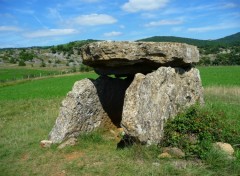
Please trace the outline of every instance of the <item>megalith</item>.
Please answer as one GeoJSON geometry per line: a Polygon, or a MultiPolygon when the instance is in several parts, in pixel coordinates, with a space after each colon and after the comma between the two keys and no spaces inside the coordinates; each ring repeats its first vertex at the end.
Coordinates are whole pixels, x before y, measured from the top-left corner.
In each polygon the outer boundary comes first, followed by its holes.
{"type": "Polygon", "coordinates": [[[203,91],[199,72],[192,64],[199,62],[199,53],[197,47],[186,44],[179,43],[161,42],[157,43],[151,42],[104,42],[106,41],[87,44],[80,49],[83,63],[94,68],[95,72],[100,75],[98,79],[94,80],[87,79],[81,80],[75,83],[72,90],[63,101],[61,106],[59,115],[53,128],[49,135],[49,139],[54,143],[59,143],[71,137],[76,137],[80,134],[92,131],[101,127],[105,128],[118,127],[122,127],[125,133],[125,135],[144,144],[159,144],[164,133],[164,124],[169,118],[173,118],[180,112],[186,108],[196,103],[203,104],[203,91]]]}
{"type": "Polygon", "coordinates": [[[125,95],[123,111],[121,125],[124,129],[125,133],[142,143],[153,144],[157,144],[161,139],[163,135],[164,128],[164,124],[166,120],[175,116],[182,110],[196,103],[196,102],[203,103],[203,99],[201,83],[199,72],[196,68],[185,69],[179,68],[164,67],[160,67],[155,71],[146,75],[140,74],[142,73],[137,73],[133,81],[127,90],[125,95]]]}
{"type": "Polygon", "coordinates": [[[77,137],[80,133],[86,133],[102,127],[109,128],[120,127],[120,123],[122,114],[122,110],[124,101],[125,92],[127,88],[130,84],[132,80],[130,79],[116,79],[104,76],[100,76],[97,80],[84,79],[76,82],[73,87],[71,91],[67,94],[66,98],[62,101],[59,114],[54,126],[49,135],[49,140],[55,143],[59,143],[66,139],[73,137],[77,137]]]}

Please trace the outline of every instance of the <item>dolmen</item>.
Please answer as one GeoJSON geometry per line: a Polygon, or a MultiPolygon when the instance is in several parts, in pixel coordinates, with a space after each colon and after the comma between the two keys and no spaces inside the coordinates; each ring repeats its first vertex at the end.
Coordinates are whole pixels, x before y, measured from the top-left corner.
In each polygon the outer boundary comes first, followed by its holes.
{"type": "Polygon", "coordinates": [[[70,138],[102,128],[123,128],[125,135],[142,144],[159,144],[164,134],[164,126],[167,120],[173,118],[179,113],[185,109],[197,103],[203,104],[203,91],[199,71],[193,65],[199,61],[199,52],[197,47],[186,44],[180,43],[161,42],[157,43],[153,42],[109,42],[105,41],[87,44],[80,49],[81,56],[84,64],[93,67],[95,71],[99,76],[96,80],[88,79],[87,78],[76,82],[71,90],[61,104],[59,115],[52,130],[49,135],[49,140],[55,143],[60,143],[70,138]]]}

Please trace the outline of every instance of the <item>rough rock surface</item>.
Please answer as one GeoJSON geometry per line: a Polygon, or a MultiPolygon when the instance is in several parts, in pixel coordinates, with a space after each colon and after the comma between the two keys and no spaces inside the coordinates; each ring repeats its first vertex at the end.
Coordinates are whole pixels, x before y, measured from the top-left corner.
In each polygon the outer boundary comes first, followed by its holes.
{"type": "Polygon", "coordinates": [[[180,149],[176,147],[167,147],[163,148],[163,154],[165,152],[170,154],[172,156],[176,158],[181,158],[185,157],[185,153],[180,149]]]}
{"type": "Polygon", "coordinates": [[[65,141],[62,143],[56,148],[61,149],[62,149],[66,147],[67,146],[73,146],[77,144],[77,138],[73,138],[75,137],[71,138],[70,138],[65,141]]]}
{"type": "Polygon", "coordinates": [[[168,119],[175,116],[180,111],[198,102],[203,103],[203,95],[200,76],[198,70],[194,68],[187,70],[181,68],[161,67],[154,72],[144,75],[139,73],[135,75],[135,77],[133,81],[127,90],[125,95],[123,111],[121,126],[123,127],[126,134],[143,143],[151,144],[155,143],[155,144],[159,143],[163,135],[164,122],[168,119]]]}
{"type": "Polygon", "coordinates": [[[49,135],[49,140],[55,143],[59,143],[66,139],[77,136],[81,133],[93,131],[95,129],[101,127],[106,127],[110,128],[116,126],[120,126],[121,117],[125,92],[127,88],[132,80],[130,79],[115,79],[107,77],[101,76],[96,80],[84,79],[76,82],[73,87],[72,91],[69,92],[66,97],[62,102],[59,115],[53,128],[49,135]]]}
{"type": "Polygon", "coordinates": [[[234,150],[233,148],[230,144],[221,142],[216,142],[215,144],[214,142],[214,147],[217,149],[224,151],[226,153],[231,156],[232,154],[233,156],[234,150]]]}
{"type": "Polygon", "coordinates": [[[157,157],[161,159],[172,158],[172,157],[169,153],[165,152],[162,153],[157,157]]]}
{"type": "Polygon", "coordinates": [[[88,44],[81,48],[81,55],[84,64],[94,67],[96,72],[101,75],[106,75],[113,74],[122,76],[123,75],[127,75],[139,73],[144,73],[144,74],[152,72],[152,70],[155,70],[161,66],[181,67],[185,68],[190,67],[192,63],[197,63],[199,60],[199,52],[197,47],[190,45],[181,43],[159,42],[158,43],[152,42],[108,42],[97,42],[88,44]]]}
{"type": "Polygon", "coordinates": [[[43,140],[40,142],[40,146],[44,148],[50,148],[53,142],[49,140],[43,140]]]}

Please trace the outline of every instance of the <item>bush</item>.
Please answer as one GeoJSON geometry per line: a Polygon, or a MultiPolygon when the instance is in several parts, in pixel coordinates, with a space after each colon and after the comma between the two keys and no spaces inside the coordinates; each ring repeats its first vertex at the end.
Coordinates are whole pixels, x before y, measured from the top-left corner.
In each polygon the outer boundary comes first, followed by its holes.
{"type": "Polygon", "coordinates": [[[44,61],[42,61],[40,65],[40,67],[46,67],[46,65],[44,61]]]}
{"type": "Polygon", "coordinates": [[[72,72],[76,72],[77,71],[75,66],[74,65],[71,69],[72,72]]]}
{"type": "Polygon", "coordinates": [[[82,72],[88,72],[93,70],[93,68],[85,65],[83,64],[81,64],[79,68],[79,71],[82,72]]]}
{"type": "Polygon", "coordinates": [[[29,61],[30,61],[35,57],[36,57],[34,53],[30,52],[25,52],[27,51],[23,50],[19,53],[19,56],[20,60],[29,61]]]}
{"type": "Polygon", "coordinates": [[[16,58],[15,60],[12,56],[9,61],[11,63],[15,64],[16,62],[16,58]]]}
{"type": "Polygon", "coordinates": [[[59,59],[57,60],[55,60],[55,64],[60,64],[61,62],[59,59]]]}
{"type": "Polygon", "coordinates": [[[195,157],[203,159],[206,158],[207,151],[211,149],[213,142],[221,141],[230,143],[239,139],[239,134],[235,133],[227,124],[219,119],[224,119],[224,113],[220,113],[210,112],[202,109],[198,106],[194,106],[190,108],[185,112],[179,115],[172,120],[169,120],[166,124],[164,128],[165,129],[164,134],[163,140],[161,142],[161,146],[168,146],[177,147],[183,150],[188,157],[195,157]]]}
{"type": "Polygon", "coordinates": [[[20,60],[18,66],[26,66],[25,62],[23,61],[25,60],[20,60]]]}

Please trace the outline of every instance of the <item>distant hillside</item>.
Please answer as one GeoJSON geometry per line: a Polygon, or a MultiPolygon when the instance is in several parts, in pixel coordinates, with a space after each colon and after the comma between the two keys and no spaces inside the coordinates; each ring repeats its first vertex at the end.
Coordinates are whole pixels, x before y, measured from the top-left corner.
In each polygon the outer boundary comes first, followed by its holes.
{"type": "Polygon", "coordinates": [[[155,42],[174,42],[185,43],[193,45],[200,47],[213,46],[224,46],[229,45],[231,46],[236,45],[240,45],[240,32],[237,33],[223,38],[222,38],[215,40],[202,40],[187,38],[178,37],[170,36],[156,36],[148,38],[138,40],[138,41],[155,42]]]}
{"type": "Polygon", "coordinates": [[[237,33],[229,36],[226,36],[226,37],[215,40],[217,42],[222,42],[226,43],[239,44],[240,42],[240,32],[237,33]]]}
{"type": "Polygon", "coordinates": [[[196,39],[186,38],[171,36],[155,36],[153,37],[147,38],[138,40],[136,41],[152,42],[174,42],[185,43],[198,46],[203,46],[207,45],[211,43],[211,41],[205,40],[200,40],[196,39]]]}

